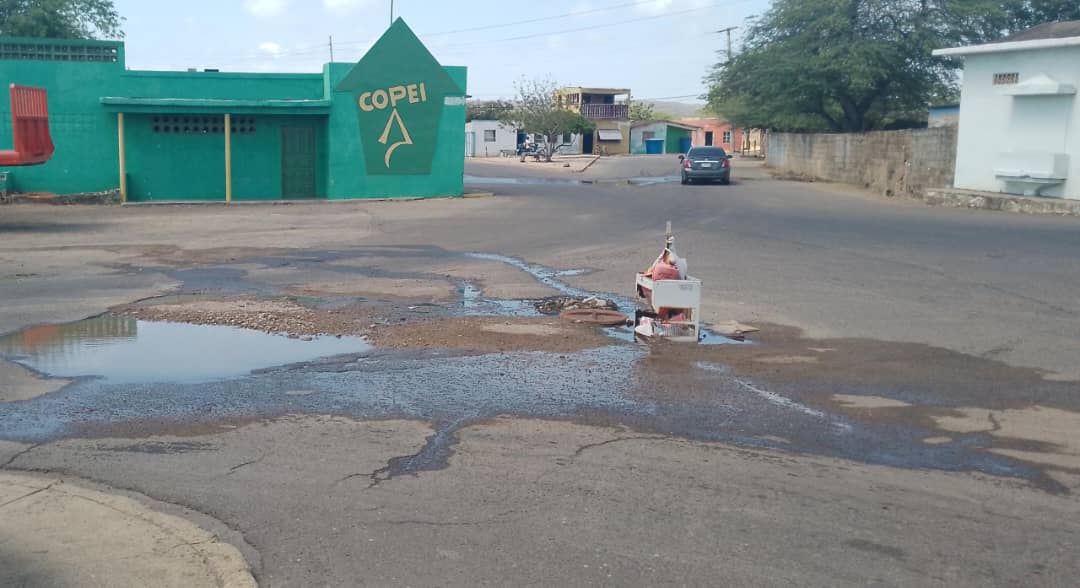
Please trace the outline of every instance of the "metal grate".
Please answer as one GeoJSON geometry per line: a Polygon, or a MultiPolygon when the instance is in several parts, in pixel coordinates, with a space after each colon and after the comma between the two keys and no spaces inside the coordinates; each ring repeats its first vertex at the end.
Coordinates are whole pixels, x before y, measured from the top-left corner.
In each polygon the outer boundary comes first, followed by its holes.
{"type": "MultiPolygon", "coordinates": [[[[152,118],[153,132],[164,134],[224,134],[224,116],[220,115],[159,115],[152,118]]],[[[254,134],[256,130],[256,117],[233,116],[231,120],[231,133],[236,134],[254,134]]]]}
{"type": "Polygon", "coordinates": [[[119,52],[118,47],[114,46],[67,44],[60,45],[50,44],[1,42],[0,47],[0,60],[24,60],[116,63],[119,59],[119,52]]]}
{"type": "Polygon", "coordinates": [[[997,73],[993,74],[993,85],[1012,85],[1018,83],[1019,74],[1016,72],[1012,72],[1008,73],[997,73]]]}

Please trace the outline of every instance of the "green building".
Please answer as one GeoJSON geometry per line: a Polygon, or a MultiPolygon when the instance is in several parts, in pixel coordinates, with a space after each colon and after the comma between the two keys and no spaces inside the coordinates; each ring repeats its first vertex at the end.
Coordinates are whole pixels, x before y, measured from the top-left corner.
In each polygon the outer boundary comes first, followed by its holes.
{"type": "MultiPolygon", "coordinates": [[[[127,201],[206,201],[456,196],[463,193],[466,68],[440,66],[400,18],[358,63],[327,63],[321,73],[304,74],[138,71],[126,69],[123,42],[0,38],[0,81],[47,88],[51,131],[56,150],[52,160],[40,166],[9,168],[8,190],[68,194],[120,189],[127,201]]],[[[0,122],[0,149],[12,144],[10,123],[0,122]]],[[[0,99],[0,119],[10,122],[9,104],[0,99]]]]}

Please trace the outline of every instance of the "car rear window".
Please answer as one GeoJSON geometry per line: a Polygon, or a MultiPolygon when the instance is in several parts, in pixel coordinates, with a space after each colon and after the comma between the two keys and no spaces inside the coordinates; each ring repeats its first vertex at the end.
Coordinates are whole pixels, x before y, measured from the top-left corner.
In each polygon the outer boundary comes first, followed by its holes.
{"type": "Polygon", "coordinates": [[[727,156],[724,150],[720,148],[692,148],[687,156],[697,158],[722,158],[727,156]]]}

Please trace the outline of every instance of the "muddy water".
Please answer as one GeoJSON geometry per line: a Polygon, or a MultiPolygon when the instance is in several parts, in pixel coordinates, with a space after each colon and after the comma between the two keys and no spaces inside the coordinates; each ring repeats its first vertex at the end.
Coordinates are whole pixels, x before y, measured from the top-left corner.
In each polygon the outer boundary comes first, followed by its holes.
{"type": "MultiPolygon", "coordinates": [[[[128,319],[117,324],[96,326],[74,337],[48,332],[61,326],[5,338],[3,352],[47,374],[102,377],[81,379],[62,391],[32,400],[0,406],[0,439],[37,441],[104,430],[123,435],[125,423],[160,423],[163,431],[206,424],[298,413],[335,414],[359,418],[412,417],[434,422],[437,429],[421,452],[393,459],[369,481],[374,484],[389,477],[443,467],[452,451],[456,430],[472,422],[501,415],[564,418],[629,425],[643,431],[780,448],[895,466],[981,472],[1045,481],[1042,471],[1008,455],[988,453],[993,433],[980,430],[954,436],[932,445],[923,441],[941,432],[916,422],[867,422],[759,379],[730,369],[734,351],[752,352],[755,346],[681,348],[666,359],[657,348],[634,343],[628,328],[606,329],[611,344],[574,353],[516,351],[476,355],[437,349],[388,351],[371,350],[360,340],[340,339],[294,340],[226,327],[161,326],[128,319]],[[703,362],[683,357],[692,349],[713,354],[703,362]]],[[[474,283],[459,280],[457,302],[422,305],[427,316],[536,316],[532,301],[489,299],[474,283]]],[[[572,287],[560,278],[582,274],[585,270],[558,270],[503,255],[477,253],[468,257],[503,263],[519,269],[564,295],[612,297],[572,287]]],[[[230,288],[241,292],[271,288],[257,283],[257,274],[233,274],[227,264],[189,275],[199,286],[210,286],[215,277],[230,276],[230,288]]],[[[286,258],[288,263],[302,265],[362,256],[354,251],[286,258]]],[[[613,298],[623,312],[632,312],[635,302],[625,296],[613,298]]],[[[711,335],[707,342],[729,344],[732,340],[711,335]]],[[[820,369],[817,362],[795,367],[820,369]]]]}
{"type": "Polygon", "coordinates": [[[163,382],[188,383],[243,376],[256,369],[339,354],[365,352],[372,346],[359,337],[318,337],[302,339],[232,327],[144,321],[124,316],[104,315],[75,323],[32,328],[0,339],[0,354],[39,372],[54,377],[73,377],[94,376],[113,384],[125,384],[163,382]]]}

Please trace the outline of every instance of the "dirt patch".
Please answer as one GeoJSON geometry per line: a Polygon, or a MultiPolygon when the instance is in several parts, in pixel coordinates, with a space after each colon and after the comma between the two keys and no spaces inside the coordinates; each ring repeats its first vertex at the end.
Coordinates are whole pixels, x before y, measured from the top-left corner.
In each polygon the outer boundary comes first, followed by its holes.
{"type": "Polygon", "coordinates": [[[387,296],[405,299],[431,301],[447,301],[455,299],[457,290],[455,286],[445,281],[425,279],[359,277],[353,279],[308,283],[302,286],[294,286],[286,289],[287,293],[308,296],[357,296],[372,297],[387,296]]]}
{"type": "Polygon", "coordinates": [[[833,401],[846,408],[869,409],[906,408],[913,406],[911,404],[901,401],[893,399],[876,396],[846,395],[841,394],[836,394],[831,397],[833,401]]]}
{"type": "MultiPolygon", "coordinates": [[[[1037,405],[1080,412],[1080,396],[1075,382],[1048,381],[1038,369],[1011,366],[1003,362],[918,343],[904,343],[858,338],[811,339],[794,327],[771,324],[759,324],[761,331],[748,337],[754,345],[683,346],[667,351],[667,347],[653,347],[653,355],[662,354],[667,361],[690,366],[703,361],[729,366],[734,374],[766,383],[779,392],[813,405],[834,407],[833,394],[900,399],[917,406],[962,407],[982,406],[989,410],[1017,409],[1037,405]],[[817,361],[791,361],[793,357],[814,357],[817,361]]],[[[935,427],[925,410],[913,409],[908,411],[883,411],[871,417],[890,421],[903,420],[922,426],[935,427]]]]}
{"type": "Polygon", "coordinates": [[[819,363],[819,358],[815,356],[787,355],[770,355],[768,356],[759,357],[752,360],[758,363],[787,365],[794,364],[810,364],[819,363]]]}
{"type": "Polygon", "coordinates": [[[359,335],[374,319],[372,310],[352,307],[347,309],[323,310],[309,308],[290,300],[265,300],[245,298],[220,300],[197,299],[181,302],[145,305],[127,305],[113,310],[142,320],[180,322],[196,324],[232,326],[276,333],[284,333],[294,336],[341,335],[359,335]]]}
{"type": "Polygon", "coordinates": [[[71,380],[42,377],[18,364],[0,360],[0,403],[28,400],[58,391],[71,382],[71,380]]]}
{"type": "Polygon", "coordinates": [[[508,320],[496,317],[468,317],[464,318],[444,318],[375,328],[369,332],[369,338],[377,347],[396,348],[447,348],[486,353],[494,352],[521,351],[573,352],[612,344],[612,340],[594,328],[549,318],[508,320]]]}
{"type": "Polygon", "coordinates": [[[1033,406],[1028,408],[993,411],[977,408],[962,408],[951,411],[950,415],[934,417],[936,424],[946,431],[965,433],[984,432],[995,438],[995,446],[988,451],[1002,455],[1036,463],[1080,471],[1080,413],[1039,406],[1033,406]]]}
{"type": "Polygon", "coordinates": [[[487,332],[518,335],[553,336],[565,335],[568,333],[562,327],[550,324],[546,324],[528,323],[524,324],[503,323],[499,324],[489,324],[482,327],[483,331],[487,332]]]}

